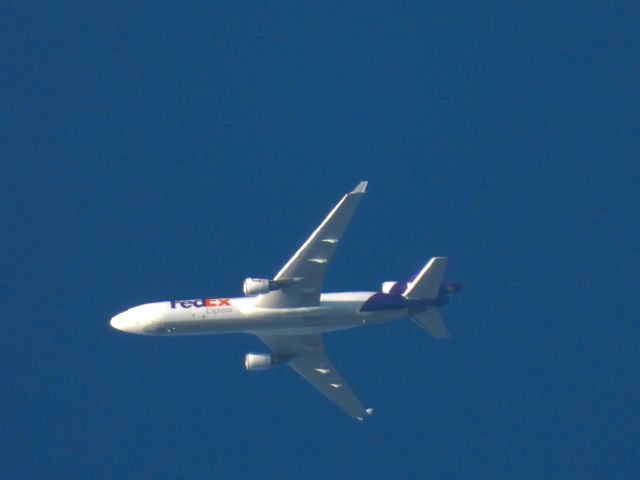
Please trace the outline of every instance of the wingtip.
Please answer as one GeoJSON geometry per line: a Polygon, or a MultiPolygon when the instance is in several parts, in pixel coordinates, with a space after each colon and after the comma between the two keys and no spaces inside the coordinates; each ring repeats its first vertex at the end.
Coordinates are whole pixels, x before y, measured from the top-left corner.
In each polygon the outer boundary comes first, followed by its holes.
{"type": "Polygon", "coordinates": [[[350,193],[354,194],[355,193],[365,193],[368,183],[368,181],[364,180],[362,182],[361,180],[358,184],[350,193]]]}
{"type": "Polygon", "coordinates": [[[357,416],[355,417],[357,421],[363,422],[364,421],[366,417],[373,415],[374,411],[374,409],[372,408],[366,408],[364,413],[366,414],[362,416],[357,416]]]}

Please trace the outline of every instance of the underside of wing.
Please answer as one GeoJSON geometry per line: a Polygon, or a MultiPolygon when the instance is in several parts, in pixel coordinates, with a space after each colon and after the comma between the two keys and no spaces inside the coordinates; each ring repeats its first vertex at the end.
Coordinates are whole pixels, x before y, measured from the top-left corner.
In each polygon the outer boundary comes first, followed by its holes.
{"type": "Polygon", "coordinates": [[[274,278],[287,284],[283,288],[263,295],[256,301],[256,306],[271,308],[291,308],[318,305],[320,293],[326,269],[332,258],[341,239],[348,226],[362,196],[366,192],[367,182],[362,180],[350,193],[346,194],[325,219],[274,278]]]}
{"type": "Polygon", "coordinates": [[[258,335],[258,337],[278,355],[292,356],[288,364],[324,395],[350,415],[360,420],[372,413],[373,409],[365,409],[346,383],[341,375],[326,356],[321,335],[258,335]]]}

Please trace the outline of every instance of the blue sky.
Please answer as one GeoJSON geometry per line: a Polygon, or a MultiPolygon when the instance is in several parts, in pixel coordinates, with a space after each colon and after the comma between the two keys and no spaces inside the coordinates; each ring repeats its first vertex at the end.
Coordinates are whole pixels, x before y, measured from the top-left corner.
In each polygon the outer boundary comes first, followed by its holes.
{"type": "Polygon", "coordinates": [[[3,304],[0,469],[3,478],[630,478],[639,470],[638,294],[640,215],[638,5],[560,2],[332,3],[123,2],[50,4],[11,2],[0,19],[2,52],[1,93],[3,304]],[[111,331],[108,319],[128,307],[153,300],[240,295],[244,276],[273,276],[341,196],[363,178],[370,188],[327,274],[325,290],[376,290],[382,281],[408,278],[434,254],[452,258],[446,278],[463,282],[466,287],[443,312],[454,338],[436,343],[409,321],[329,335],[326,349],[364,403],[376,407],[376,415],[363,424],[352,421],[286,368],[254,374],[243,371],[243,354],[262,348],[257,340],[246,336],[147,338],[111,331]]]}

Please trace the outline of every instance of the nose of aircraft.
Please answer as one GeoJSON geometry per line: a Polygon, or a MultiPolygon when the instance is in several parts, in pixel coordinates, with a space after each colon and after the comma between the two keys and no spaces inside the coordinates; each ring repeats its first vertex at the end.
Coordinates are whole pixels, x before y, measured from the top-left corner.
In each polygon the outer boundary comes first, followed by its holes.
{"type": "Polygon", "coordinates": [[[137,323],[129,311],[125,311],[113,317],[110,322],[111,327],[118,330],[126,332],[131,332],[135,328],[137,323]]]}
{"type": "Polygon", "coordinates": [[[115,329],[125,332],[137,334],[153,334],[156,324],[162,316],[163,303],[157,303],[155,304],[148,304],[134,307],[113,317],[110,321],[110,325],[115,329]]]}

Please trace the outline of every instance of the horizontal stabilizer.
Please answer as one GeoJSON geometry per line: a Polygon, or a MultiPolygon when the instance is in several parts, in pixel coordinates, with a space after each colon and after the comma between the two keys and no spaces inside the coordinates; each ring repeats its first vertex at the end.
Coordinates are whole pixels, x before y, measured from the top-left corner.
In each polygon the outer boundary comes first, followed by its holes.
{"type": "Polygon", "coordinates": [[[418,274],[413,281],[409,282],[406,290],[403,295],[405,298],[416,299],[435,300],[437,298],[448,259],[445,257],[433,257],[418,274]]]}
{"type": "Polygon", "coordinates": [[[429,309],[414,315],[411,318],[431,335],[435,338],[439,339],[451,337],[443,321],[439,311],[437,308],[429,308],[429,309]]]}

